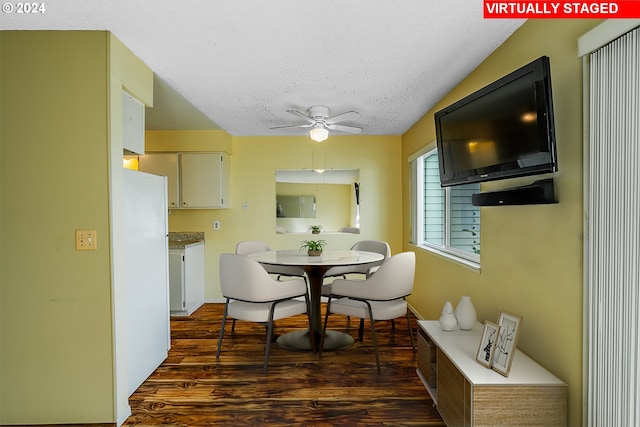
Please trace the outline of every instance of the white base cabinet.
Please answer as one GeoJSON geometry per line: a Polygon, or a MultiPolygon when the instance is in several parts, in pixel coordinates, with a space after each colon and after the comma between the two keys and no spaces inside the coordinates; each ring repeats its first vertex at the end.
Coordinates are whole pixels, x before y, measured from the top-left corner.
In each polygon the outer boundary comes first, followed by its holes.
{"type": "Polygon", "coordinates": [[[178,316],[182,315],[186,316],[190,315],[204,303],[204,242],[187,245],[180,249],[169,249],[170,308],[171,315],[178,316]]]}

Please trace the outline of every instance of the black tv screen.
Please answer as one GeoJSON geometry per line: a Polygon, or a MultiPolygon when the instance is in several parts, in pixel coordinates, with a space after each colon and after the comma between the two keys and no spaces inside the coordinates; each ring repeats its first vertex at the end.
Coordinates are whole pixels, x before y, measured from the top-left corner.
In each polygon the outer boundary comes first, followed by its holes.
{"type": "Polygon", "coordinates": [[[441,185],[448,186],[553,172],[557,171],[553,109],[549,58],[544,56],[519,69],[436,113],[435,118],[441,185]]]}

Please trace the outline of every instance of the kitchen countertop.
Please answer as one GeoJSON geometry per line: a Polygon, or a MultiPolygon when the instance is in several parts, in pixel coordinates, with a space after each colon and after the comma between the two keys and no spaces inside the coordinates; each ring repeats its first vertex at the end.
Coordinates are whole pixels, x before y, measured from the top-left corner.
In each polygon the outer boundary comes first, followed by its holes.
{"type": "Polygon", "coordinates": [[[169,244],[169,249],[182,249],[200,244],[204,244],[204,232],[169,232],[169,244]]]}

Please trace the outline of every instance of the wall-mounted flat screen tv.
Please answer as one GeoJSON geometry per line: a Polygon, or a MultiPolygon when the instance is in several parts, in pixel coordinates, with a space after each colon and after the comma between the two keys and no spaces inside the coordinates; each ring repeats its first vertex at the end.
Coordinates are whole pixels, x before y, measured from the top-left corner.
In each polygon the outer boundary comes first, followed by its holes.
{"type": "Polygon", "coordinates": [[[441,185],[448,186],[554,172],[557,168],[552,92],[549,58],[544,56],[519,69],[436,113],[435,118],[441,185]]]}

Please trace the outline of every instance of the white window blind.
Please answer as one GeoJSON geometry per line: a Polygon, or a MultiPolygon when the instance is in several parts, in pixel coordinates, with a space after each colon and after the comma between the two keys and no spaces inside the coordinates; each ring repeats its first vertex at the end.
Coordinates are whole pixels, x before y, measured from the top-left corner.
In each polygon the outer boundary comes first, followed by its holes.
{"type": "Polygon", "coordinates": [[[424,183],[424,219],[424,241],[436,245],[443,246],[445,242],[444,238],[445,228],[444,218],[445,200],[445,191],[440,185],[438,162],[437,154],[433,153],[424,157],[424,171],[423,175],[424,183]]]}
{"type": "Polygon", "coordinates": [[[479,207],[473,206],[471,202],[471,198],[472,194],[480,192],[479,184],[475,183],[452,187],[450,189],[450,246],[457,249],[474,253],[479,254],[480,250],[480,214],[479,207]]]}
{"type": "Polygon", "coordinates": [[[478,207],[471,205],[471,195],[480,191],[478,183],[441,188],[440,182],[437,151],[432,150],[414,159],[411,163],[413,190],[412,188],[412,201],[414,205],[412,217],[413,225],[413,242],[428,249],[435,249],[475,263],[479,263],[480,248],[480,211],[478,207]]]}

